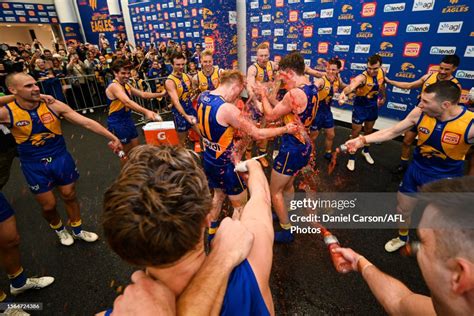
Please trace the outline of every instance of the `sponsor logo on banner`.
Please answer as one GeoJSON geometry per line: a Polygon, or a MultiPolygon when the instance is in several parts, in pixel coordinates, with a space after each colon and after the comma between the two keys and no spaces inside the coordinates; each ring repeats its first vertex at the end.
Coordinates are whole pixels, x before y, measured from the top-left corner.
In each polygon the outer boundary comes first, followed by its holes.
{"type": "Polygon", "coordinates": [[[284,44],[280,44],[274,43],[273,45],[273,49],[278,50],[283,50],[284,48],[284,44]]]}
{"type": "Polygon", "coordinates": [[[283,12],[277,11],[275,15],[275,18],[274,23],[277,24],[284,24],[285,22],[285,20],[283,18],[283,12]]]}
{"type": "Polygon", "coordinates": [[[309,59],[304,59],[304,62],[306,66],[310,67],[311,65],[311,60],[309,59]]]}
{"type": "Polygon", "coordinates": [[[322,9],[320,12],[320,17],[321,19],[326,18],[331,18],[333,17],[334,9],[322,9]]]}
{"type": "Polygon", "coordinates": [[[282,29],[274,29],[274,36],[284,36],[284,30],[282,29]]]}
{"type": "Polygon", "coordinates": [[[401,65],[401,71],[396,73],[395,76],[395,77],[400,78],[412,79],[416,77],[416,75],[412,70],[414,71],[416,68],[412,63],[406,62],[401,65]]]}
{"type": "Polygon", "coordinates": [[[304,42],[303,44],[303,48],[300,52],[303,54],[311,55],[314,52],[310,49],[311,47],[311,43],[309,42],[304,42]]]}
{"type": "Polygon", "coordinates": [[[368,54],[370,51],[370,44],[356,44],[354,49],[354,53],[361,53],[368,54]]]}
{"type": "Polygon", "coordinates": [[[297,50],[297,45],[298,44],[294,43],[289,44],[291,43],[287,44],[287,51],[292,51],[297,50]]]}
{"type": "Polygon", "coordinates": [[[297,22],[298,20],[298,14],[299,14],[298,10],[291,10],[289,13],[289,22],[297,22]]]}
{"type": "Polygon", "coordinates": [[[404,47],[403,54],[404,57],[417,57],[419,56],[421,52],[421,48],[422,44],[421,42],[407,42],[404,47]]]}
{"type": "Polygon", "coordinates": [[[381,67],[383,71],[387,74],[391,71],[390,70],[391,65],[389,64],[382,64],[381,67]]]}
{"type": "Polygon", "coordinates": [[[254,38],[258,38],[258,34],[259,30],[258,28],[252,28],[251,37],[254,38]]]}
{"type": "Polygon", "coordinates": [[[351,33],[351,28],[353,27],[349,26],[338,26],[337,29],[337,35],[350,35],[351,33]]]}
{"type": "Polygon", "coordinates": [[[467,5],[461,4],[457,4],[458,1],[455,1],[451,0],[450,3],[452,4],[442,9],[442,13],[462,13],[469,12],[469,6],[467,5]]]}
{"type": "Polygon", "coordinates": [[[393,52],[390,51],[390,48],[393,48],[393,44],[385,41],[380,44],[380,51],[377,53],[382,57],[392,57],[394,56],[393,52]]]}
{"type": "Polygon", "coordinates": [[[273,17],[269,14],[265,14],[267,15],[262,15],[262,22],[271,22],[272,18],[273,17]]]}
{"type": "Polygon", "coordinates": [[[284,5],[284,0],[276,0],[276,7],[283,7],[284,5]]]}
{"type": "Polygon", "coordinates": [[[377,3],[375,2],[370,2],[368,3],[364,3],[362,6],[361,16],[364,17],[371,17],[375,16],[377,3]]]}
{"type": "Polygon", "coordinates": [[[430,55],[454,55],[456,51],[456,47],[452,46],[432,46],[430,50],[430,55]]]}
{"type": "Polygon", "coordinates": [[[358,38],[371,38],[373,37],[373,33],[372,32],[368,32],[365,30],[372,29],[372,24],[368,23],[362,23],[360,26],[360,28],[361,32],[357,33],[356,36],[358,38]]]}
{"type": "Polygon", "coordinates": [[[334,51],[337,52],[349,52],[350,48],[350,46],[348,45],[334,45],[334,51]]]}
{"type": "Polygon", "coordinates": [[[348,4],[344,4],[341,9],[342,13],[338,17],[339,20],[350,20],[354,19],[354,15],[351,12],[351,11],[353,8],[352,6],[348,4]]]}
{"type": "Polygon", "coordinates": [[[307,38],[312,37],[313,37],[313,26],[305,26],[303,29],[303,37],[307,38]]]}
{"type": "Polygon", "coordinates": [[[460,142],[462,135],[457,133],[447,131],[446,133],[445,131],[442,137],[442,142],[445,143],[452,145],[456,145],[460,142]]]}
{"type": "Polygon", "coordinates": [[[393,86],[392,88],[392,92],[394,93],[405,94],[407,95],[410,94],[411,90],[409,89],[403,89],[393,86]]]}
{"type": "Polygon", "coordinates": [[[260,16],[251,16],[250,18],[250,22],[255,23],[260,22],[260,16]]]}
{"type": "Polygon", "coordinates": [[[263,10],[267,10],[272,8],[272,7],[269,3],[268,5],[268,0],[264,0],[264,3],[261,8],[263,10]]]}
{"type": "Polygon", "coordinates": [[[257,2],[250,2],[250,8],[253,9],[258,9],[259,7],[259,3],[257,2]]]}
{"type": "Polygon", "coordinates": [[[267,29],[269,30],[262,30],[261,33],[262,36],[270,36],[271,34],[271,30],[267,29]]]}
{"type": "Polygon", "coordinates": [[[291,4],[300,3],[300,0],[288,0],[288,3],[291,4]]]}
{"type": "Polygon", "coordinates": [[[412,11],[430,11],[434,9],[435,1],[436,0],[414,0],[412,11]]]}
{"type": "Polygon", "coordinates": [[[467,46],[464,54],[464,57],[474,57],[474,46],[467,46]]]}
{"type": "Polygon", "coordinates": [[[318,47],[318,53],[321,54],[327,54],[329,50],[329,42],[319,42],[318,47]]]}
{"type": "Polygon", "coordinates": [[[392,102],[388,102],[387,104],[387,108],[394,110],[405,112],[407,109],[407,105],[405,104],[392,102]]]}
{"type": "Polygon", "coordinates": [[[363,63],[351,63],[350,69],[353,70],[358,70],[362,71],[366,70],[367,65],[363,63]]]}
{"type": "Polygon", "coordinates": [[[466,70],[458,70],[456,73],[456,78],[461,79],[463,79],[474,80],[474,71],[466,70]]]}
{"type": "Polygon", "coordinates": [[[406,32],[408,33],[419,32],[429,32],[430,28],[430,24],[408,24],[406,28],[406,32]]]}
{"type": "Polygon", "coordinates": [[[318,35],[327,35],[332,34],[332,30],[334,30],[330,27],[325,27],[327,28],[318,28],[318,35]]]}
{"type": "Polygon", "coordinates": [[[460,33],[463,23],[463,21],[457,21],[453,22],[440,22],[439,25],[437,32],[438,33],[460,33]]]}
{"type": "Polygon", "coordinates": [[[318,15],[317,15],[316,11],[310,11],[308,12],[303,12],[302,17],[302,19],[312,19],[317,18],[318,15]]]}
{"type": "Polygon", "coordinates": [[[395,36],[397,35],[399,22],[397,21],[395,22],[384,22],[382,30],[382,36],[395,36]]]}
{"type": "Polygon", "coordinates": [[[287,35],[287,38],[296,39],[299,37],[298,31],[299,31],[297,27],[293,26],[290,26],[289,31],[290,34],[287,35]]]}
{"type": "Polygon", "coordinates": [[[384,7],[384,12],[401,12],[405,10],[406,4],[407,3],[394,3],[390,4],[386,4],[384,7]]]}

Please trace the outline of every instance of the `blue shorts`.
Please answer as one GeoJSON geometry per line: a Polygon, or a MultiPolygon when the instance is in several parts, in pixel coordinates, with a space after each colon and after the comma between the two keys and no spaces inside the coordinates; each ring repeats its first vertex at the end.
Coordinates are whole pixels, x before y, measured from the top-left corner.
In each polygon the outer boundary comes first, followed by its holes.
{"type": "Polygon", "coordinates": [[[222,166],[213,164],[203,159],[203,166],[206,176],[208,180],[209,187],[215,189],[221,189],[225,194],[230,195],[237,195],[243,192],[247,188],[244,182],[237,172],[234,171],[235,166],[231,163],[222,166]]]}
{"type": "Polygon", "coordinates": [[[419,188],[425,184],[438,180],[450,178],[459,177],[463,175],[452,174],[448,174],[450,175],[440,173],[436,173],[427,174],[427,172],[421,169],[413,163],[411,163],[408,168],[399,187],[399,192],[404,193],[413,193],[418,192],[419,188]]]}
{"type": "MultiPolygon", "coordinates": [[[[185,132],[192,128],[192,125],[177,111],[173,106],[172,111],[173,115],[175,124],[175,129],[176,127],[177,132],[185,132]]],[[[193,116],[197,118],[197,113],[195,109],[191,107],[192,108],[185,109],[185,112],[189,115],[193,116]]]]}
{"type": "Polygon", "coordinates": [[[365,107],[361,106],[354,106],[353,108],[352,119],[352,123],[355,124],[360,125],[366,122],[376,121],[378,117],[378,107],[376,106],[365,107]]]}
{"type": "Polygon", "coordinates": [[[67,151],[60,156],[44,158],[42,161],[28,162],[21,161],[21,168],[32,193],[38,194],[50,191],[57,186],[62,186],[70,184],[76,181],[79,177],[76,165],[71,155],[67,151]]]}
{"type": "Polygon", "coordinates": [[[296,174],[297,172],[308,164],[311,154],[311,146],[295,148],[289,149],[282,146],[277,156],[274,161],[273,166],[273,170],[281,174],[292,176],[296,174]]]}
{"type": "Polygon", "coordinates": [[[138,134],[134,123],[133,120],[129,119],[131,120],[125,120],[113,122],[108,122],[108,130],[116,136],[117,136],[122,144],[126,144],[130,143],[133,139],[138,138],[138,134]]]}
{"type": "Polygon", "coordinates": [[[13,209],[3,194],[3,193],[0,192],[0,222],[2,222],[14,215],[14,211],[13,209]]]}
{"type": "Polygon", "coordinates": [[[325,113],[323,112],[317,112],[316,116],[312,123],[310,127],[310,131],[314,131],[324,129],[329,129],[334,127],[334,122],[333,115],[331,111],[325,113]]]}

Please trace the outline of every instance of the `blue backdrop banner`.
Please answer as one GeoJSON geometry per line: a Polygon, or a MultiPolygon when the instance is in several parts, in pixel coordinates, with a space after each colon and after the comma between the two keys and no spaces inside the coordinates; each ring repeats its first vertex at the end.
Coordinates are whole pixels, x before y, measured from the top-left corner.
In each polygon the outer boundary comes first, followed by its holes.
{"type": "Polygon", "coordinates": [[[49,23],[47,24],[59,23],[54,5],[37,4],[29,3],[1,2],[0,7],[0,22],[13,23],[49,23]]]}

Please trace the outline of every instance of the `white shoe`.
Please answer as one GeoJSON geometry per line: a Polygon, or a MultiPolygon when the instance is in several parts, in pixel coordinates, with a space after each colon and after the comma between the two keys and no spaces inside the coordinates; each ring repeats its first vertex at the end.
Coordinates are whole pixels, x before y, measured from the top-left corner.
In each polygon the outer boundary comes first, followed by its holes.
{"type": "Polygon", "coordinates": [[[19,288],[16,288],[12,286],[10,286],[10,293],[13,295],[17,295],[31,289],[41,289],[46,287],[50,285],[54,282],[54,278],[49,276],[44,276],[46,277],[34,278],[27,278],[25,285],[19,288]]]}
{"type": "Polygon", "coordinates": [[[89,109],[90,113],[94,113],[94,109],[91,108],[89,109]]]}
{"type": "Polygon", "coordinates": [[[73,244],[74,242],[74,240],[71,234],[64,228],[64,229],[58,232],[56,230],[56,233],[58,236],[62,245],[69,246],[73,244]]]}
{"type": "Polygon", "coordinates": [[[403,247],[404,245],[405,247],[406,242],[401,240],[400,237],[398,237],[392,239],[385,244],[385,250],[388,252],[394,252],[403,247]]]}
{"type": "Polygon", "coordinates": [[[83,111],[82,109],[82,114],[87,114],[87,110],[85,108],[83,111]]]}
{"type": "Polygon", "coordinates": [[[371,165],[375,164],[374,163],[374,161],[369,152],[366,152],[362,151],[362,154],[367,162],[368,163],[371,165]]]}
{"type": "Polygon", "coordinates": [[[74,239],[80,239],[87,242],[94,242],[98,239],[98,235],[92,232],[84,231],[86,230],[80,230],[82,231],[78,234],[73,234],[74,239]]]}
{"type": "Polygon", "coordinates": [[[0,315],[15,316],[29,316],[30,314],[24,311],[20,308],[8,308],[0,315]]]}
{"type": "Polygon", "coordinates": [[[353,171],[355,170],[355,160],[353,159],[349,159],[347,164],[346,166],[348,170],[353,171]]]}

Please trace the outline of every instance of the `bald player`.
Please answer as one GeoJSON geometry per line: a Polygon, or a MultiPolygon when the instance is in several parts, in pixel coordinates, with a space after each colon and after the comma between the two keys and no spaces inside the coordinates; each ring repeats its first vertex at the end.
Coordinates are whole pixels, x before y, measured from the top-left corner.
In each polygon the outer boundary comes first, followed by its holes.
{"type": "Polygon", "coordinates": [[[6,76],[6,86],[16,99],[0,109],[0,123],[9,128],[16,141],[22,170],[31,191],[41,207],[43,216],[58,236],[62,245],[71,246],[76,238],[89,242],[95,242],[98,238],[97,234],[83,230],[79,204],[76,196],[75,183],[79,176],[74,160],[67,150],[61,127],[61,118],[90,130],[95,133],[104,137],[110,141],[115,150],[123,150],[119,139],[98,123],[77,113],[67,105],[57,100],[48,105],[40,99],[40,90],[34,78],[24,73],[17,73],[6,76]],[[64,201],[73,235],[65,228],[56,209],[56,199],[52,190],[56,187],[64,201]]]}

